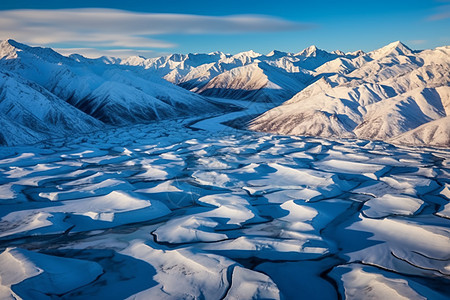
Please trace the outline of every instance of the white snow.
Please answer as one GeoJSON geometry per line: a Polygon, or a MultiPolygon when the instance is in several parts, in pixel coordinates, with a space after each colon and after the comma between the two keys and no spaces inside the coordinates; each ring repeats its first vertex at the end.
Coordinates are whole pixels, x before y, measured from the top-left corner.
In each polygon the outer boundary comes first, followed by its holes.
{"type": "Polygon", "coordinates": [[[442,296],[435,293],[427,287],[408,279],[401,278],[394,273],[390,273],[373,267],[359,264],[353,264],[345,266],[341,266],[332,271],[331,275],[339,281],[343,283],[343,292],[346,298],[351,299],[412,299],[446,299],[442,296]]]}
{"type": "Polygon", "coordinates": [[[448,115],[450,76],[448,70],[450,66],[450,47],[444,47],[418,52],[414,52],[400,42],[394,42],[380,49],[352,58],[337,58],[324,64],[315,70],[319,79],[309,85],[283,104],[268,111],[251,122],[249,129],[282,134],[323,136],[332,138],[353,137],[377,140],[388,140],[396,144],[425,145],[448,147],[450,136],[448,115]],[[323,78],[320,74],[326,74],[323,78]]]}
{"type": "Polygon", "coordinates": [[[277,287],[273,282],[267,275],[244,268],[237,266],[233,270],[232,283],[231,287],[224,299],[231,299],[235,300],[240,299],[280,299],[280,292],[277,287]]]}
{"type": "Polygon", "coordinates": [[[106,124],[119,125],[147,122],[162,119],[217,111],[219,108],[204,98],[167,82],[144,68],[127,67],[119,65],[120,61],[111,61],[80,59],[76,57],[65,57],[47,48],[32,47],[9,40],[0,42],[0,90],[2,97],[0,104],[0,123],[4,129],[0,135],[0,145],[10,145],[32,143],[53,137],[94,131],[105,128],[106,124]]]}
{"type": "Polygon", "coordinates": [[[366,216],[375,218],[384,217],[391,215],[412,215],[416,213],[422,206],[424,202],[419,199],[407,196],[401,195],[394,195],[386,194],[381,197],[377,197],[366,202],[365,203],[365,207],[363,208],[363,212],[366,216]]]}
{"type": "Polygon", "coordinates": [[[69,258],[65,258],[47,255],[18,248],[8,248],[0,254],[0,293],[0,298],[5,299],[18,299],[16,297],[34,299],[50,299],[54,296],[66,293],[72,290],[83,286],[95,280],[102,272],[101,266],[94,262],[69,258]]]}
{"type": "MultiPolygon", "coordinates": [[[[4,148],[1,153],[0,170],[0,188],[5,191],[0,207],[0,245],[6,249],[12,245],[37,252],[37,265],[45,254],[52,259],[76,259],[100,265],[104,273],[84,277],[85,286],[72,285],[62,292],[70,298],[108,297],[115,293],[123,298],[156,298],[171,299],[203,297],[208,299],[257,297],[280,298],[301,295],[313,297],[315,289],[321,288],[325,299],[334,299],[338,294],[352,296],[371,284],[378,295],[444,298],[449,294],[436,287],[449,273],[448,174],[444,163],[450,159],[450,153],[446,149],[397,147],[385,143],[356,140],[333,141],[316,138],[282,136],[242,131],[229,128],[217,132],[219,117],[163,121],[157,124],[137,125],[86,135],[82,140],[78,137],[50,140],[43,145],[4,148]],[[347,269],[360,263],[363,273],[347,269]],[[351,274],[361,274],[361,281],[352,280],[351,274]],[[422,282],[435,282],[430,287],[422,282]],[[302,287],[294,291],[292,285],[302,287]],[[424,278],[420,283],[413,278],[424,278]]],[[[16,277],[9,272],[1,292],[26,297],[28,292],[22,288],[31,277],[16,277]]],[[[41,271],[34,278],[52,270],[50,265],[40,265],[41,271]]],[[[229,113],[235,116],[246,115],[244,111],[229,113]]]]}
{"type": "Polygon", "coordinates": [[[129,223],[146,221],[166,215],[171,212],[164,204],[158,201],[150,201],[122,191],[112,191],[108,195],[58,202],[56,205],[31,209],[16,210],[3,216],[0,220],[0,227],[2,230],[0,237],[19,234],[23,235],[31,232],[38,235],[41,228],[47,233],[54,233],[63,232],[73,226],[74,231],[82,231],[93,230],[101,228],[107,228],[129,223]]]}
{"type": "MultiPolygon", "coordinates": [[[[240,118],[247,120],[275,105],[271,103],[216,98],[211,100],[223,106],[237,106],[243,110],[142,124],[108,127],[86,134],[55,137],[31,146],[0,147],[0,298],[47,299],[59,298],[82,299],[216,299],[367,298],[448,299],[450,227],[449,206],[450,151],[444,148],[397,146],[380,141],[290,136],[240,130],[221,123],[240,118]]],[[[414,52],[397,43],[373,53],[327,53],[314,46],[298,55],[273,51],[268,56],[250,52],[232,56],[221,53],[176,55],[155,59],[132,58],[128,62],[110,60],[88,61],[80,58],[64,58],[47,49],[2,44],[5,60],[12,61],[18,58],[29,61],[31,54],[45,58],[49,63],[37,63],[41,78],[32,72],[13,70],[29,81],[48,80],[45,67],[61,61],[73,74],[60,81],[77,91],[76,97],[103,86],[99,91],[111,92],[107,98],[116,103],[127,103],[125,91],[154,102],[153,113],[180,100],[165,98],[158,106],[152,96],[179,91],[185,102],[204,99],[157,80],[148,86],[144,74],[170,75],[181,83],[184,75],[202,69],[205,73],[193,86],[202,87],[219,74],[238,74],[238,87],[249,74],[248,80],[269,78],[277,87],[286,88],[275,80],[301,72],[301,77],[315,76],[323,63],[330,62],[324,69],[337,69],[339,74],[318,80],[273,113],[295,113],[292,106],[306,108],[312,117],[329,124],[323,130],[345,134],[371,113],[381,120],[391,113],[389,128],[373,126],[374,130],[397,129],[401,119],[411,126],[427,119],[428,125],[445,118],[448,110],[447,87],[448,68],[437,66],[448,58],[447,48],[414,52]],[[105,78],[129,87],[122,90],[106,89],[105,78]],[[77,67],[78,61],[89,64],[96,75],[89,75],[77,67]],[[402,119],[413,108],[424,118],[402,119]],[[137,73],[123,75],[132,67],[137,73]],[[318,113],[322,106],[331,111],[318,113]],[[245,74],[240,67],[254,71],[245,74]],[[112,69],[104,69],[107,61],[112,69]]],[[[414,136],[439,141],[437,136],[424,129],[414,136]]],[[[23,126],[9,125],[30,137],[37,138],[23,126]]],[[[53,92],[64,95],[64,89],[59,85],[53,92]]],[[[293,117],[292,124],[310,121],[293,117]]],[[[319,131],[322,123],[310,123],[319,131]]]]}
{"type": "Polygon", "coordinates": [[[46,139],[58,132],[63,135],[93,131],[104,128],[108,125],[125,125],[169,118],[218,112],[228,109],[223,104],[219,106],[199,95],[267,103],[265,109],[252,111],[257,115],[263,114],[251,122],[249,129],[277,133],[341,138],[355,137],[376,140],[386,140],[398,144],[448,146],[450,133],[446,117],[450,108],[449,95],[449,47],[440,47],[432,50],[414,51],[398,41],[366,54],[360,51],[345,54],[340,50],[329,52],[311,46],[296,54],[274,51],[265,56],[250,50],[233,55],[217,52],[206,54],[176,54],[150,59],[135,56],[124,60],[108,58],[92,60],[77,55],[65,57],[48,48],[30,47],[8,39],[0,43],[0,88],[4,99],[0,108],[5,114],[0,116],[3,131],[0,137],[0,143],[9,145],[31,143],[46,139]],[[167,82],[179,84],[183,89],[167,82]]]}

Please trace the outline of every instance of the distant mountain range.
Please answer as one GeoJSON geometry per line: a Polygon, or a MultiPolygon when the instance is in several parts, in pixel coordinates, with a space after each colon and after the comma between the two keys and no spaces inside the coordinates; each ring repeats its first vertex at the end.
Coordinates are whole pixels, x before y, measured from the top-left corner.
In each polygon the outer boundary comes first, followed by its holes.
{"type": "Polygon", "coordinates": [[[399,143],[442,146],[450,146],[450,47],[441,47],[433,50],[413,51],[401,43],[396,42],[369,53],[358,51],[347,53],[339,51],[328,52],[311,46],[296,54],[274,51],[266,55],[248,51],[233,55],[217,52],[206,54],[176,54],[148,59],[137,56],[122,59],[106,57],[90,59],[77,54],[66,57],[48,48],[32,47],[10,40],[0,42],[0,144],[10,145],[30,143],[56,136],[93,131],[104,127],[132,124],[155,120],[220,112],[227,109],[210,98],[226,98],[271,103],[274,108],[248,123],[249,129],[283,134],[308,135],[337,138],[356,138],[386,140],[399,143]]]}
{"type": "Polygon", "coordinates": [[[340,51],[330,53],[312,46],[296,54],[277,51],[273,51],[266,55],[260,54],[253,51],[242,52],[235,55],[231,55],[218,52],[207,54],[191,54],[183,55],[177,54],[156,58],[147,59],[136,56],[117,62],[122,65],[138,66],[148,70],[153,70],[155,74],[171,82],[197,93],[205,96],[244,100],[261,101],[280,103],[290,98],[313,81],[316,74],[315,69],[327,62],[341,57],[349,59],[362,55],[362,51],[346,54],[340,51]]]}
{"type": "Polygon", "coordinates": [[[387,141],[397,143],[419,145],[450,146],[450,47],[440,47],[433,50],[413,51],[400,42],[394,42],[380,49],[352,58],[340,57],[325,63],[314,70],[316,74],[314,82],[278,107],[268,111],[248,124],[250,129],[289,135],[308,135],[339,138],[356,138],[387,141]]]}

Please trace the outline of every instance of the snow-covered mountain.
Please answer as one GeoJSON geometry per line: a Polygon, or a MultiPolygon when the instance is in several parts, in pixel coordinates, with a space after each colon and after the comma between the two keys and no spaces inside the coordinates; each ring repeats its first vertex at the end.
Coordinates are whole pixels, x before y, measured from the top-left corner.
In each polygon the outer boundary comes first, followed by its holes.
{"type": "Polygon", "coordinates": [[[12,73],[8,72],[0,71],[0,122],[2,123],[0,135],[0,144],[16,144],[31,143],[62,134],[91,131],[102,127],[102,123],[98,120],[86,114],[62,100],[41,86],[12,73]]]}
{"type": "Polygon", "coordinates": [[[122,125],[219,111],[224,108],[208,98],[225,98],[269,103],[268,108],[275,107],[249,123],[249,129],[284,134],[358,138],[414,144],[449,145],[449,129],[445,118],[449,115],[450,99],[450,47],[440,47],[433,50],[413,51],[399,41],[367,53],[360,50],[346,53],[338,50],[330,52],[311,46],[297,53],[288,53],[274,50],[265,55],[250,50],[233,55],[217,52],[206,54],[176,54],[155,58],[135,56],[124,59],[105,57],[89,59],[77,54],[66,57],[48,48],[32,47],[10,40],[0,42],[0,120],[3,129],[0,138],[2,144],[28,143],[57,135],[96,130],[107,125],[122,125]]]}
{"type": "Polygon", "coordinates": [[[426,123],[412,130],[406,132],[389,140],[389,141],[397,144],[418,145],[418,146],[425,145],[431,145],[446,146],[450,145],[450,115],[442,118],[426,123]]]}
{"type": "Polygon", "coordinates": [[[450,114],[450,47],[440,47],[433,50],[413,51],[400,42],[394,42],[380,49],[353,57],[339,57],[322,65],[315,69],[315,81],[286,102],[256,118],[250,123],[249,128],[253,130],[295,135],[309,135],[338,138],[343,137],[352,137],[376,140],[386,140],[409,144],[425,144],[439,146],[450,146],[450,129],[447,118],[450,114]]]}
{"type": "Polygon", "coordinates": [[[171,55],[158,58],[145,59],[141,57],[131,57],[120,62],[121,65],[134,66],[140,66],[169,81],[190,90],[206,96],[259,101],[268,101],[276,103],[280,103],[288,99],[301,90],[312,81],[315,75],[314,69],[329,61],[340,57],[345,58],[354,58],[360,54],[345,54],[340,51],[329,52],[319,49],[315,46],[311,46],[296,54],[283,52],[274,50],[265,55],[250,50],[233,55],[217,52],[206,54],[171,55]]]}
{"type": "Polygon", "coordinates": [[[32,47],[10,40],[0,42],[0,117],[2,125],[1,144],[14,144],[34,142],[53,136],[92,131],[108,125],[123,125],[162,119],[218,111],[218,106],[202,96],[195,94],[162,79],[141,67],[123,66],[119,64],[121,60],[112,58],[88,59],[78,55],[67,57],[61,55],[49,48],[32,47]]]}
{"type": "Polygon", "coordinates": [[[312,76],[307,73],[290,73],[281,68],[275,67],[263,62],[256,62],[243,66],[234,68],[215,77],[204,86],[197,91],[202,95],[216,97],[236,99],[246,99],[258,101],[275,102],[280,102],[293,96],[298,91],[304,88],[305,84],[312,76]]]}

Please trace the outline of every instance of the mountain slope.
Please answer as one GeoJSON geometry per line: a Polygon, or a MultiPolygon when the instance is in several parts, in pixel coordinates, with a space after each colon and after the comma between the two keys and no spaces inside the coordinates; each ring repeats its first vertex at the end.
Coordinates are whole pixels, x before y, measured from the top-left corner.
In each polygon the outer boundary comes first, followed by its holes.
{"type": "Polygon", "coordinates": [[[421,146],[425,145],[443,147],[450,147],[450,116],[446,116],[448,117],[441,118],[422,125],[410,131],[404,133],[387,141],[397,144],[410,145],[421,146]]]}
{"type": "MultiPolygon", "coordinates": [[[[67,58],[48,48],[32,47],[10,40],[0,42],[0,83],[2,87],[0,112],[3,121],[11,119],[10,128],[20,127],[29,133],[24,141],[38,140],[54,135],[85,132],[104,127],[104,123],[112,125],[124,125],[161,119],[215,112],[221,109],[215,104],[201,96],[174,85],[140,67],[126,66],[119,65],[120,60],[103,58],[92,60],[75,54],[67,58]]],[[[13,133],[3,133],[3,143],[10,144],[20,140],[12,137],[13,133]]]]}
{"type": "Polygon", "coordinates": [[[443,122],[434,120],[445,120],[449,114],[450,76],[450,47],[442,47],[432,50],[414,52],[400,42],[394,42],[382,48],[352,59],[340,58],[325,64],[315,70],[317,72],[324,72],[321,79],[316,81],[284,103],[253,120],[249,125],[249,129],[283,134],[310,135],[339,138],[344,137],[354,137],[367,139],[401,141],[394,138],[424,125],[421,130],[404,136],[401,140],[416,137],[412,143],[441,144],[448,140],[448,131],[443,122]],[[434,143],[432,139],[438,139],[440,143],[434,143]],[[437,125],[424,126],[430,122],[437,125]]]}
{"type": "Polygon", "coordinates": [[[102,74],[102,83],[83,97],[71,97],[68,102],[83,111],[108,124],[117,125],[121,125],[180,116],[186,116],[218,111],[218,107],[204,98],[160,79],[151,77],[151,81],[131,72],[125,72],[113,69],[102,74]]]}
{"type": "Polygon", "coordinates": [[[2,120],[2,144],[14,144],[18,142],[35,142],[41,139],[73,133],[79,133],[92,131],[103,127],[102,123],[94,118],[80,111],[36,84],[11,73],[0,71],[0,109],[2,120]]]}
{"type": "Polygon", "coordinates": [[[0,121],[3,129],[0,142],[7,145],[35,142],[52,136],[88,132],[109,125],[120,126],[157,120],[218,112],[228,108],[205,97],[216,97],[270,103],[269,107],[285,102],[251,121],[248,129],[292,135],[312,135],[337,138],[358,138],[409,142],[415,144],[443,145],[448,139],[448,128],[444,121],[450,114],[450,47],[440,47],[432,50],[414,51],[398,41],[368,53],[360,51],[345,53],[338,51],[329,52],[311,46],[296,54],[273,50],[265,55],[250,50],[233,55],[217,52],[206,54],[175,54],[151,59],[135,56],[127,59],[107,58],[89,59],[77,54],[66,57],[48,48],[32,47],[10,40],[0,42],[0,121]]]}
{"type": "Polygon", "coordinates": [[[170,55],[154,59],[146,59],[139,57],[132,57],[120,62],[121,65],[140,66],[153,73],[171,82],[190,90],[206,96],[222,97],[234,99],[243,99],[261,101],[273,101],[277,103],[288,99],[301,90],[309,83],[315,75],[314,69],[336,58],[354,58],[356,55],[347,55],[339,51],[331,53],[318,49],[314,45],[296,54],[288,53],[274,50],[265,55],[250,50],[233,55],[225,54],[218,52],[207,54],[170,55]]]}
{"type": "Polygon", "coordinates": [[[224,72],[213,79],[203,87],[196,92],[202,95],[216,97],[235,99],[249,99],[257,101],[274,102],[276,103],[288,98],[296,93],[296,91],[303,89],[305,85],[302,81],[307,81],[310,76],[303,74],[289,73],[281,69],[269,65],[263,62],[255,62],[245,66],[234,68],[229,71],[224,72]]]}

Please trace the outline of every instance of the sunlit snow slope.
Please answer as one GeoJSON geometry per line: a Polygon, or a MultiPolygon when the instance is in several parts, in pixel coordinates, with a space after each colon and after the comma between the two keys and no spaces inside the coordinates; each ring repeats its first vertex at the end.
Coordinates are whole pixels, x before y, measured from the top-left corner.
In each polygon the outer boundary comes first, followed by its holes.
{"type": "Polygon", "coordinates": [[[219,108],[203,97],[176,86],[141,68],[121,66],[106,58],[94,60],[87,59],[77,55],[65,57],[48,48],[30,47],[11,40],[0,42],[0,121],[3,130],[0,134],[0,143],[8,145],[33,142],[54,136],[93,131],[108,125],[123,125],[210,112],[217,112],[219,108]]]}
{"type": "Polygon", "coordinates": [[[255,130],[294,135],[310,135],[335,138],[352,137],[375,140],[385,140],[405,144],[444,146],[450,146],[450,129],[448,120],[450,103],[450,47],[440,47],[435,49],[414,52],[400,42],[396,42],[374,51],[351,59],[339,58],[326,63],[316,69],[316,81],[301,91],[289,100],[252,121],[248,128],[255,130]]]}
{"type": "Polygon", "coordinates": [[[399,41],[368,53],[360,51],[345,53],[338,51],[328,52],[312,46],[297,53],[273,51],[265,55],[250,50],[233,55],[217,52],[206,54],[174,54],[156,58],[130,57],[126,59],[108,58],[89,59],[76,54],[65,57],[48,48],[30,47],[10,40],[0,43],[0,102],[0,120],[4,128],[0,140],[2,144],[28,143],[57,135],[90,131],[109,125],[116,126],[204,113],[220,113],[229,105],[219,107],[206,98],[224,98],[267,103],[269,111],[250,122],[248,128],[253,130],[292,135],[308,135],[335,138],[359,138],[417,145],[450,146],[450,134],[447,120],[450,104],[450,47],[440,47],[433,50],[413,51],[399,41]],[[21,109],[25,103],[28,107],[41,107],[30,111],[21,109]],[[41,105],[46,100],[52,105],[41,105]]]}

